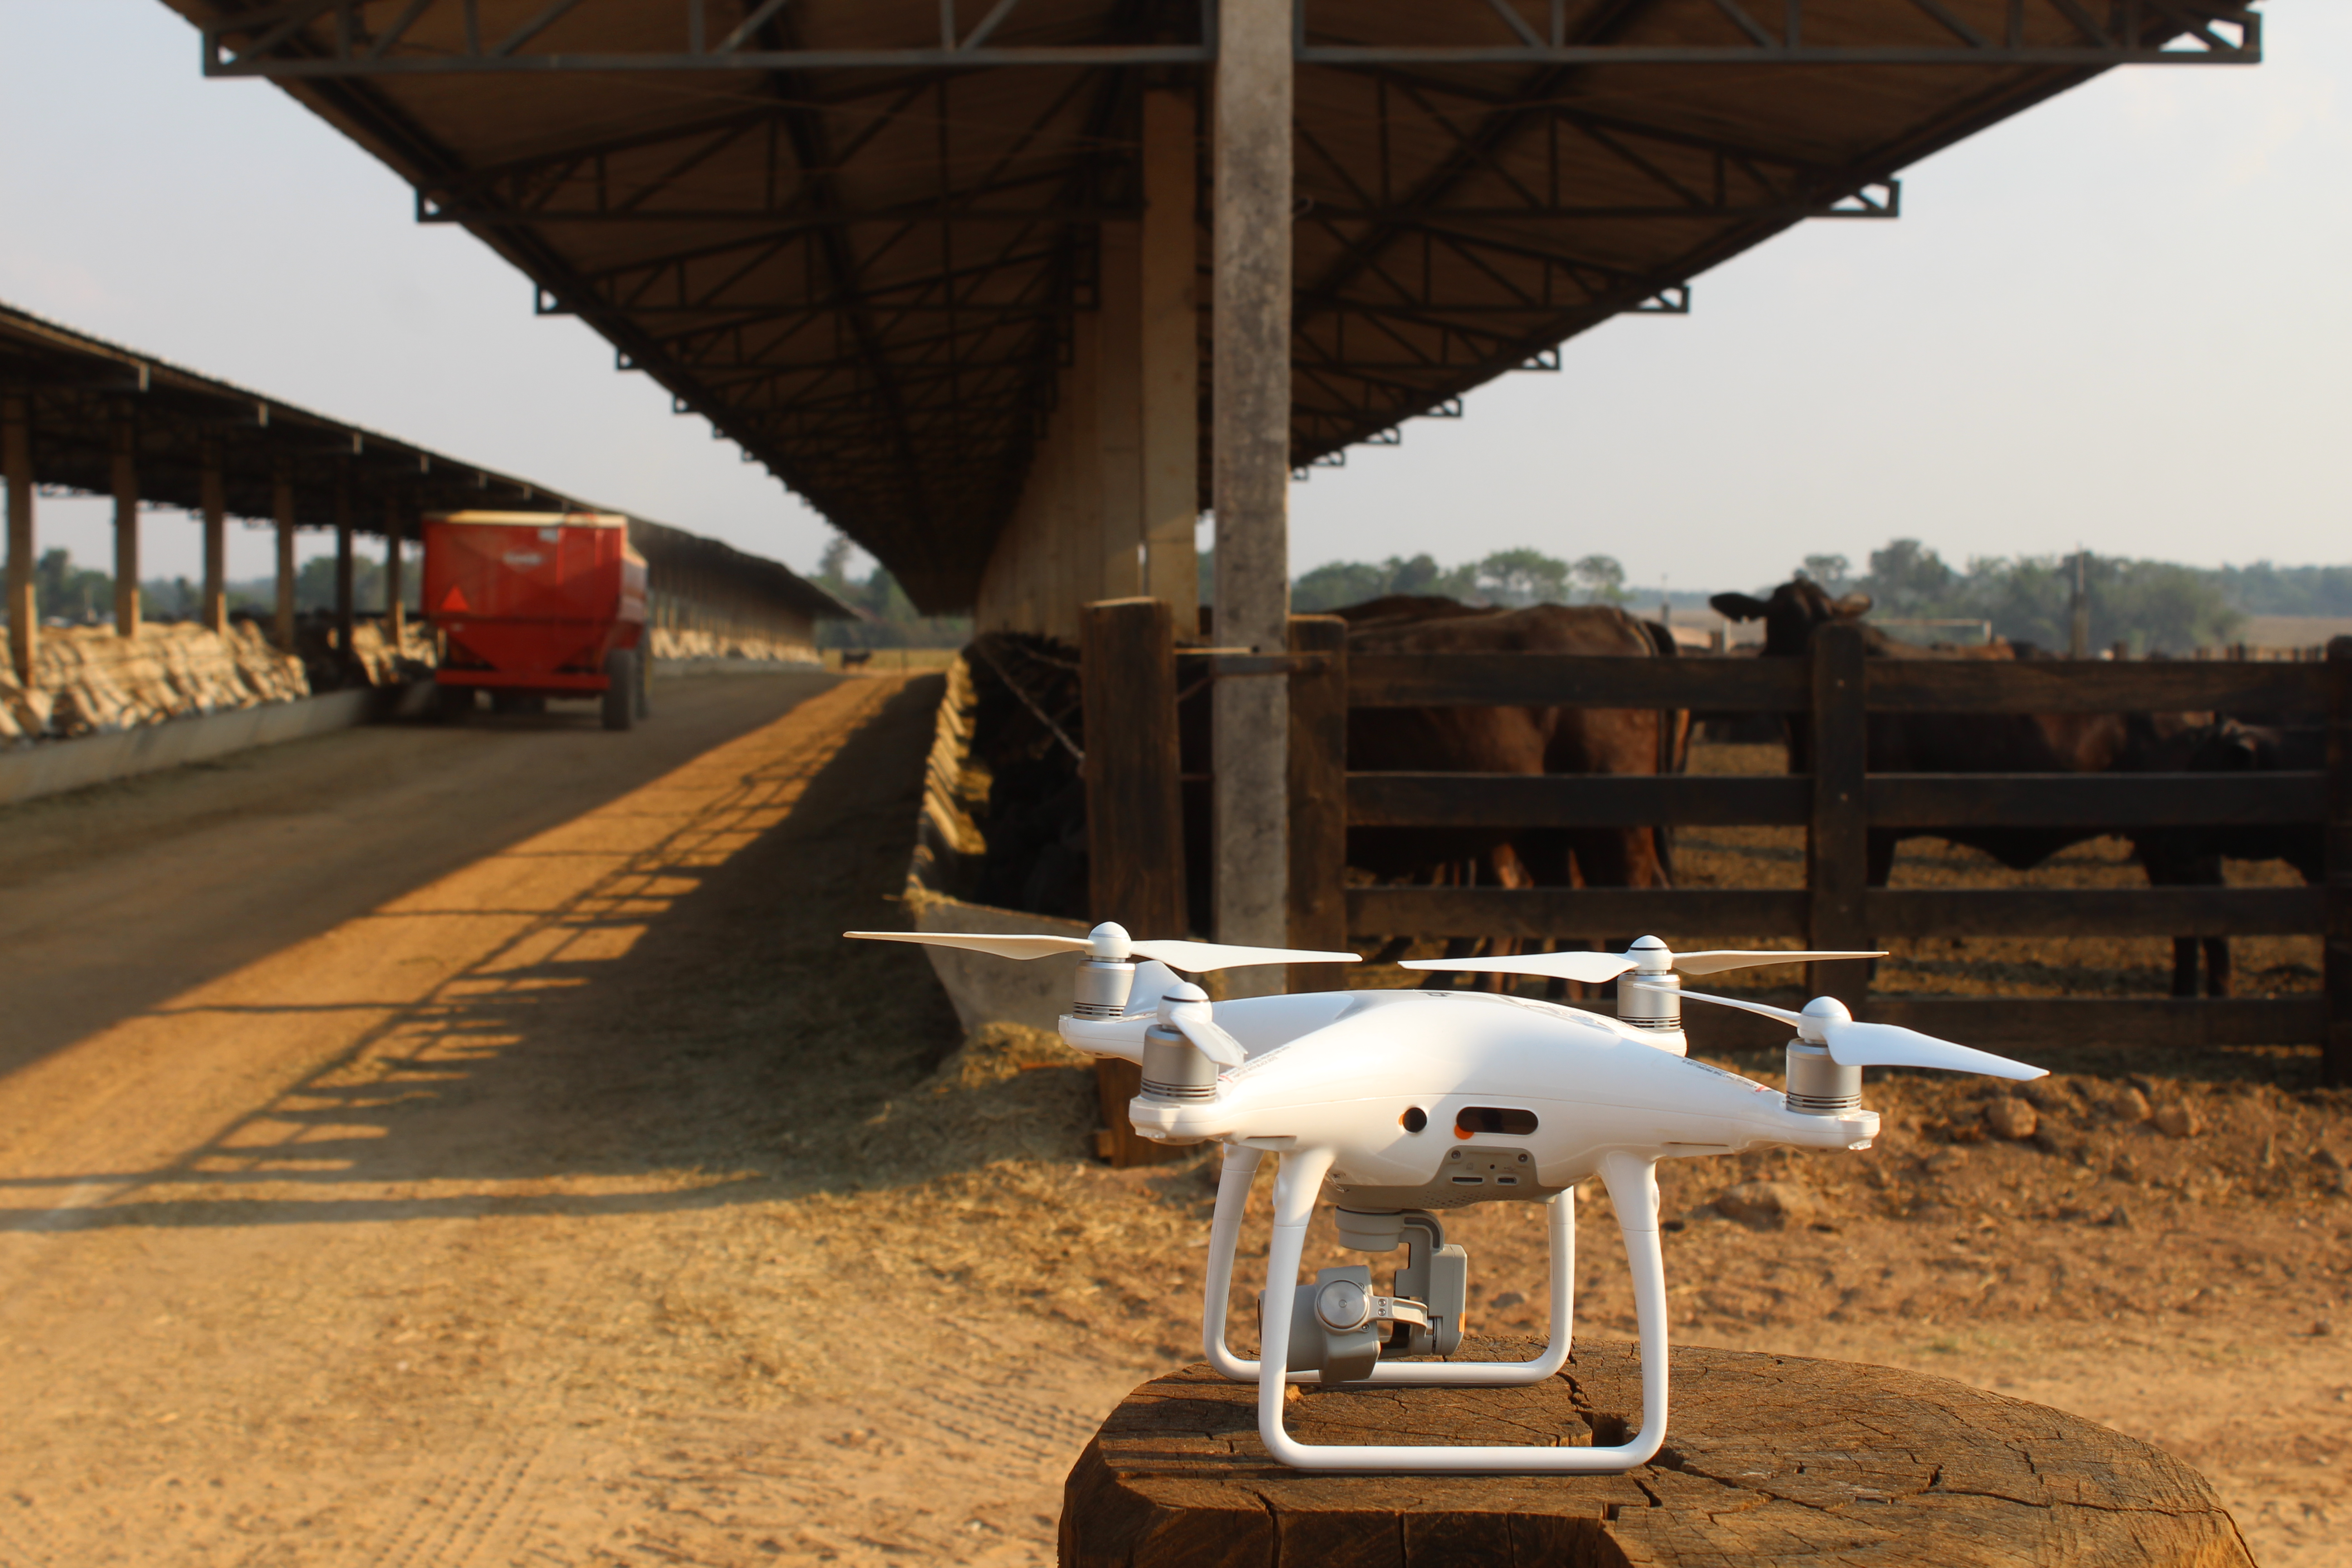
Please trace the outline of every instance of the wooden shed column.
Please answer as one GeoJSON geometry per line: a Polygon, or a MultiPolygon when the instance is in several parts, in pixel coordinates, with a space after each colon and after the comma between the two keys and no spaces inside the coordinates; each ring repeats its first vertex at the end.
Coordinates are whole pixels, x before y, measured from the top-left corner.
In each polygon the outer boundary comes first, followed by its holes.
{"type": "Polygon", "coordinates": [[[1100,560],[1099,596],[1108,599],[1133,596],[1142,593],[1141,544],[1144,536],[1140,440],[1142,334],[1139,225],[1115,222],[1102,225],[1099,299],[1100,334],[1097,358],[1097,436],[1099,465],[1100,560]]]}
{"type": "Polygon", "coordinates": [[[386,492],[383,523],[387,552],[384,572],[385,612],[388,637],[394,655],[399,654],[404,641],[405,621],[404,569],[404,563],[405,520],[397,489],[386,492]]]}
{"type": "Polygon", "coordinates": [[[126,638],[137,637],[140,627],[140,600],[138,511],[139,491],[136,458],[136,427],[127,413],[115,420],[112,432],[111,481],[114,504],[114,569],[115,624],[118,636],[126,638]]]}
{"type": "Polygon", "coordinates": [[[277,470],[272,508],[276,525],[276,585],[273,629],[275,645],[283,652],[291,653],[295,650],[295,497],[290,465],[281,458],[277,470]]]}
{"type": "Polygon", "coordinates": [[[6,606],[10,627],[10,651],[17,683],[29,689],[35,683],[38,635],[35,524],[29,400],[11,396],[0,405],[0,469],[4,469],[7,489],[7,565],[6,606]]]}
{"type": "Polygon", "coordinates": [[[335,600],[336,645],[339,658],[347,666],[353,662],[355,636],[355,532],[352,507],[351,466],[349,458],[339,458],[335,470],[334,517],[336,541],[335,600]]]}
{"type": "Polygon", "coordinates": [[[204,576],[200,613],[202,625],[217,635],[226,631],[226,519],[225,478],[219,443],[207,440],[201,453],[200,503],[203,535],[204,576]]]}
{"type": "MultiPolygon", "coordinates": [[[[1215,545],[1215,642],[1278,657],[1288,649],[1286,494],[1289,477],[1293,68],[1289,0],[1221,0],[1215,127],[1213,415],[1215,545]]],[[[1284,677],[1261,675],[1219,680],[1214,690],[1215,936],[1221,942],[1280,946],[1287,940],[1288,692],[1284,677]]],[[[1227,992],[1245,995],[1282,989],[1283,972],[1235,971],[1227,992]]]]}
{"type": "Polygon", "coordinates": [[[1139,270],[1141,503],[1145,556],[1143,592],[1170,603],[1179,640],[1192,638],[1198,622],[1198,582],[1194,537],[1199,510],[1199,351],[1197,314],[1197,124],[1192,90],[1153,89],[1144,93],[1142,172],[1144,207],[1139,237],[1139,270]]]}

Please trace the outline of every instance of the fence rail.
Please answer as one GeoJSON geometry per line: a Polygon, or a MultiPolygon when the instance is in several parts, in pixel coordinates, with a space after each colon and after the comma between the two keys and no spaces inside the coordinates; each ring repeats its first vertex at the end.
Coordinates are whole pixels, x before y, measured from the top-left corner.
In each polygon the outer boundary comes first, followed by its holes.
{"type": "MultiPolygon", "coordinates": [[[[2033,1048],[2088,1040],[2193,1045],[2321,1043],[2331,1079],[2352,1083],[2352,638],[2337,638],[2325,661],[2302,663],[1865,658],[1860,628],[1837,623],[1817,631],[1810,658],[1660,659],[1520,654],[1349,655],[1345,624],[1328,616],[1294,617],[1289,655],[1228,659],[1221,676],[1290,678],[1290,941],[1300,948],[1341,949],[1355,936],[1618,939],[1653,930],[1671,940],[1795,938],[1816,949],[1866,950],[1884,939],[1945,936],[2212,936],[2315,933],[2324,937],[2324,994],[2252,999],[1872,997],[1860,963],[1814,964],[1807,984],[1878,1018],[1987,1046],[2033,1048]],[[1811,773],[1762,776],[1349,773],[1345,763],[1350,714],[1366,709],[1537,706],[1803,716],[1811,773]],[[1350,828],[1575,828],[1651,825],[1803,826],[1807,837],[1802,888],[1614,889],[1347,886],[1347,838],[1350,828]],[[2107,830],[2323,824],[2327,877],[2319,887],[1889,889],[1866,886],[1873,829],[2087,827],[2107,830]],[[1865,772],[1869,715],[2214,711],[2326,726],[2325,771],[2263,773],[1886,773],[1865,772]]],[[[1097,887],[1099,919],[1183,909],[1182,856],[1131,852],[1181,842],[1180,811],[1165,784],[1177,728],[1164,606],[1133,599],[1087,606],[1087,785],[1097,853],[1120,868],[1097,887]]],[[[1786,1037],[1779,1026],[1742,1015],[1706,1021],[1710,1037],[1733,1045],[1786,1037]]],[[[1294,988],[1339,985],[1335,972],[1294,968],[1294,988]]]]}
{"type": "MultiPolygon", "coordinates": [[[[2226,826],[2292,825],[2323,820],[2327,775],[2315,771],[2251,774],[2148,773],[2138,774],[1939,773],[1868,775],[1864,783],[1865,810],[1874,826],[2103,826],[2119,830],[2190,823],[2226,826]]],[[[1579,775],[1419,773],[1350,773],[1347,800],[1349,826],[1792,826],[1810,821],[1813,779],[1809,775],[1579,775]]]]}
{"type": "MultiPolygon", "coordinates": [[[[1790,658],[1654,659],[1531,654],[1357,655],[1347,659],[1347,701],[1350,709],[1459,706],[1550,706],[1794,713],[1814,707],[1810,660],[1790,658]]],[[[2000,660],[1972,659],[1866,659],[1862,695],[1866,711],[1971,713],[2221,710],[2315,719],[2326,712],[2329,664],[2075,660],[2000,660]]]]}
{"type": "MultiPolygon", "coordinates": [[[[1805,716],[1814,772],[1770,776],[1581,776],[1419,773],[1350,773],[1328,753],[1313,760],[1314,789],[1295,762],[1293,832],[1322,846],[1292,851],[1294,866],[1342,866],[1348,828],[1801,826],[1807,831],[1803,889],[1347,888],[1339,898],[1302,889],[1293,932],[1302,945],[1337,946],[1354,935],[1582,941],[1657,931],[1673,940],[1797,938],[1817,948],[1862,949],[1898,936],[2217,936],[2318,933],[2326,941],[2324,996],[2254,999],[2074,998],[2042,1000],[1866,995],[1861,964],[1816,964],[1808,984],[1882,1018],[1988,1044],[2022,1047],[2087,1039],[2211,1044],[2321,1042],[2331,1078],[2352,1082],[2352,639],[2315,663],[1865,658],[1858,628],[1832,625],[1818,633],[1811,658],[1663,660],[1534,654],[1348,655],[1343,637],[1322,636],[1293,682],[1319,710],[1468,706],[1543,706],[1805,716]],[[2326,824],[2329,879],[2308,888],[1883,889],[1865,886],[1873,829],[2088,827],[2111,830],[2326,824]],[[1869,715],[2130,712],[2226,712],[2330,726],[2326,771],[2262,773],[1866,773],[1869,715]]],[[[1344,756],[1345,731],[1326,721],[1315,747],[1344,756]]],[[[1773,1026],[1709,1019],[1709,1028],[1727,1039],[1773,1026]]]]}

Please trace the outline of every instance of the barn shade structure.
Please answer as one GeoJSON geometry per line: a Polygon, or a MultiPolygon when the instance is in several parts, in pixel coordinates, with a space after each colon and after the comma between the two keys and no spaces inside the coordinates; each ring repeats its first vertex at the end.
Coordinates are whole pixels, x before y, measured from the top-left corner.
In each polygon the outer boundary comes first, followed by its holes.
{"type": "MultiPolygon", "coordinates": [[[[1169,601],[1180,635],[1194,626],[1193,526],[1203,506],[1216,513],[1216,643],[1272,656],[1285,647],[1287,477],[1423,416],[1453,416],[1465,392],[1512,369],[1558,369],[1564,341],[1621,312],[1685,313],[1699,273],[1802,220],[1895,218],[1903,167],[2116,65],[2258,60],[2259,16],[2211,0],[167,0],[199,27],[207,73],[272,78],[410,181],[421,220],[464,225],[533,279],[540,310],[580,315],[614,344],[620,366],[649,374],[881,560],[928,613],[973,607],[982,626],[1076,636],[1082,603],[1140,593],[1169,601]]],[[[1249,942],[1282,941],[1284,681],[1234,678],[1216,689],[1217,935],[1249,942]]]]}
{"type": "MultiPolygon", "coordinates": [[[[116,499],[116,629],[129,636],[138,627],[139,512],[146,505],[183,509],[203,520],[206,565],[200,616],[217,630],[226,623],[225,524],[231,515],[272,523],[278,532],[278,638],[292,646],[294,534],[303,527],[335,529],[339,546],[338,613],[346,628],[352,616],[352,541],[359,536],[416,538],[418,514],[442,510],[599,510],[581,499],[275,398],[0,304],[0,459],[9,489],[7,606],[14,672],[26,685],[34,681],[36,637],[32,565],[37,555],[36,494],[110,494],[116,499]]],[[[632,541],[646,557],[656,596],[669,625],[791,623],[803,630],[815,619],[856,614],[779,563],[661,523],[632,519],[632,541]]],[[[397,604],[399,566],[390,563],[386,590],[397,604]]]]}

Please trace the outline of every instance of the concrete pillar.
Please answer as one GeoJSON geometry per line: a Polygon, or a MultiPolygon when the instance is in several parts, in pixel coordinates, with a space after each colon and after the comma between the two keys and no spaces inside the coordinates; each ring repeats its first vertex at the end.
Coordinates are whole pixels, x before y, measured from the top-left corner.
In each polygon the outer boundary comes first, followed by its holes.
{"type": "Polygon", "coordinates": [[[38,638],[38,616],[35,569],[37,560],[29,399],[16,395],[0,402],[0,470],[4,470],[7,489],[7,555],[6,609],[9,621],[11,659],[18,684],[29,689],[35,683],[38,638]]]}
{"type": "MultiPolygon", "coordinates": [[[[1220,0],[1220,45],[1216,73],[1213,374],[1215,543],[1215,643],[1276,656],[1287,652],[1287,500],[1289,478],[1293,68],[1290,0],[1220,0]]],[[[1214,692],[1215,938],[1223,942],[1278,946],[1287,941],[1287,680],[1276,675],[1220,679],[1214,692]]],[[[1283,970],[1229,972],[1229,995],[1281,990],[1283,970]]]]}
{"type": "Polygon", "coordinates": [[[204,574],[200,614],[203,626],[216,634],[227,631],[226,596],[226,521],[225,478],[219,444],[207,441],[201,453],[200,503],[203,535],[204,574]]]}
{"type": "Polygon", "coordinates": [[[276,584],[273,638],[279,650],[289,653],[295,651],[295,546],[296,521],[294,490],[290,464],[281,458],[277,468],[273,501],[273,513],[276,525],[276,584]]]}
{"type": "Polygon", "coordinates": [[[384,576],[384,608],[388,638],[396,653],[404,644],[405,632],[404,569],[405,519],[398,490],[388,490],[385,497],[384,527],[387,552],[384,576]]]}
{"type": "Polygon", "coordinates": [[[114,529],[115,627],[120,637],[137,637],[141,623],[136,426],[126,414],[117,418],[112,430],[111,485],[114,503],[114,529]]]}
{"type": "Polygon", "coordinates": [[[1136,223],[1107,223],[1101,226],[1099,339],[1097,360],[1097,436],[1099,457],[1100,563],[1099,598],[1125,598],[1142,593],[1141,355],[1140,228],[1136,223]]]}
{"type": "Polygon", "coordinates": [[[335,476],[334,517],[336,538],[335,607],[336,644],[339,655],[346,666],[352,664],[355,642],[355,560],[351,469],[349,458],[338,458],[335,476]]]}
{"type": "Polygon", "coordinates": [[[1195,527],[1198,516],[1199,401],[1197,179],[1195,99],[1190,89],[1153,89],[1144,93],[1142,165],[1144,212],[1139,237],[1138,272],[1139,425],[1142,525],[1146,554],[1144,593],[1170,603],[1178,641],[1194,637],[1198,605],[1195,527]]]}

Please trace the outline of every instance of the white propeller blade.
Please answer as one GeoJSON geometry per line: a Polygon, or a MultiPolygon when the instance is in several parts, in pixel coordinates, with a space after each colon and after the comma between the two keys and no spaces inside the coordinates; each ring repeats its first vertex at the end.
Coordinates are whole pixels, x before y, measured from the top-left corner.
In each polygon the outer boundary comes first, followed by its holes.
{"type": "Polygon", "coordinates": [[[1799,952],[1748,950],[1719,950],[1674,955],[1672,968],[1688,974],[1704,974],[1740,968],[1779,963],[1871,959],[1887,955],[1885,952],[1799,952]]]}
{"type": "Polygon", "coordinates": [[[1123,931],[1110,926],[1115,937],[897,931],[847,931],[845,937],[957,948],[1014,960],[1034,960],[1065,952],[1089,952],[1114,963],[1138,956],[1159,961],[1173,968],[1200,973],[1237,966],[1278,963],[1358,962],[1360,955],[1349,952],[1284,950],[1210,943],[1179,940],[1129,941],[1123,931]]]}
{"type": "MultiPolygon", "coordinates": [[[[1601,984],[1637,968],[1639,953],[1612,954],[1589,952],[1565,952],[1506,958],[1405,961],[1400,967],[1417,970],[1520,974],[1601,984]]],[[[1774,963],[1875,958],[1885,952],[1748,951],[1726,950],[1670,955],[1672,969],[1696,974],[1774,963]]]]}
{"type": "Polygon", "coordinates": [[[1246,1050],[1237,1039],[1214,1022],[1212,1005],[1201,988],[1186,984],[1173,988],[1162,997],[1159,1011],[1161,1022],[1181,1033],[1189,1042],[1216,1064],[1237,1068],[1246,1061],[1246,1050]]]}
{"type": "Polygon", "coordinates": [[[1832,1060],[1845,1067],[1893,1066],[1964,1072],[2026,1081],[2048,1075],[2044,1069],[1896,1026],[1857,1022],[1843,1016],[1844,1007],[1830,999],[1819,999],[1814,1005],[1826,1002],[1836,1013],[1801,1013],[1746,999],[1684,990],[1684,998],[1715,1003],[1780,1019],[1794,1026],[1801,1038],[1824,1047],[1832,1060]]]}
{"type": "Polygon", "coordinates": [[[987,953],[1007,959],[1034,960],[1065,952],[1084,951],[1090,945],[1087,939],[1051,935],[1034,935],[905,931],[846,931],[844,936],[851,939],[887,941],[948,947],[987,953]]]}
{"type": "Polygon", "coordinates": [[[1240,946],[1168,939],[1134,942],[1129,945],[1136,955],[1157,960],[1175,969],[1201,973],[1238,966],[1266,964],[1360,962],[1360,955],[1350,952],[1304,951],[1240,946]]]}
{"type": "Polygon", "coordinates": [[[1585,951],[1485,959],[1404,961],[1400,967],[1415,970],[1522,974],[1599,984],[1612,980],[1635,967],[1637,962],[1630,956],[1585,951]]]}
{"type": "Polygon", "coordinates": [[[1832,1059],[1843,1067],[1897,1066],[1969,1073],[2025,1081],[2047,1076],[2047,1070],[1896,1026],[1853,1021],[1832,1022],[1825,1031],[1824,1043],[1832,1059]]]}

